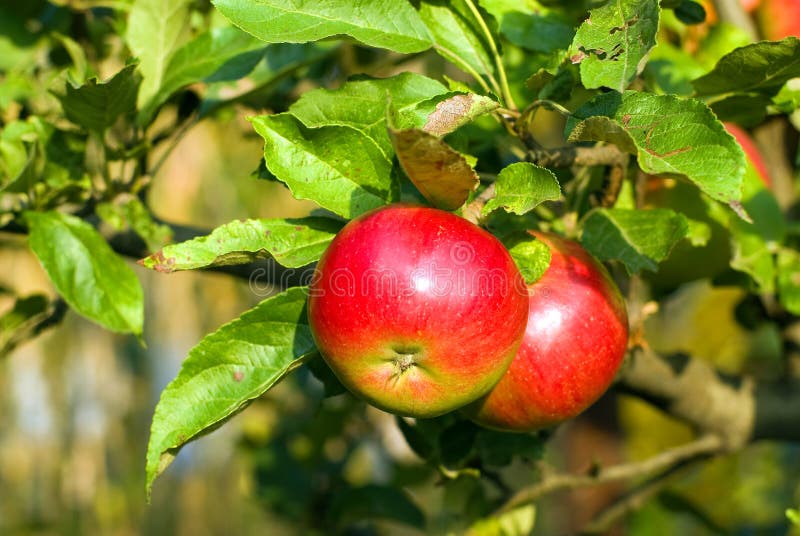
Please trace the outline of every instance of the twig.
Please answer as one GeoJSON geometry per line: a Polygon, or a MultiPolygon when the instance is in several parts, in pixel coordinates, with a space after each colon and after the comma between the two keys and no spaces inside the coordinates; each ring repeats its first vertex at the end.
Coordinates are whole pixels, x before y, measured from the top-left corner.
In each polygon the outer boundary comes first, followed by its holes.
{"type": "Polygon", "coordinates": [[[629,491],[607,508],[600,513],[581,530],[580,535],[607,534],[614,524],[626,515],[639,509],[669,484],[672,476],[707,456],[701,455],[687,459],[678,463],[629,491]]]}
{"type": "Polygon", "coordinates": [[[465,207],[462,212],[462,217],[475,224],[479,224],[482,219],[482,209],[490,199],[494,197],[495,193],[495,183],[492,183],[487,186],[485,190],[479,194],[476,198],[465,207]]]}
{"type": "Polygon", "coordinates": [[[618,198],[625,178],[627,173],[628,163],[629,160],[628,155],[623,153],[618,162],[612,165],[603,186],[600,202],[601,206],[606,207],[612,207],[616,202],[618,198]]]}
{"type": "Polygon", "coordinates": [[[566,168],[574,165],[579,166],[618,165],[628,157],[614,145],[597,145],[590,147],[582,147],[568,146],[556,148],[544,149],[531,149],[528,154],[528,159],[537,164],[544,167],[566,168]]]}
{"type": "Polygon", "coordinates": [[[507,512],[519,506],[530,503],[545,495],[557,491],[594,486],[617,481],[629,480],[650,475],[669,468],[685,461],[721,452],[724,446],[722,441],[718,436],[708,435],[687,444],[664,451],[646,460],[613,466],[598,471],[592,474],[557,474],[545,475],[541,481],[531,486],[521,489],[502,505],[498,513],[507,512]]]}

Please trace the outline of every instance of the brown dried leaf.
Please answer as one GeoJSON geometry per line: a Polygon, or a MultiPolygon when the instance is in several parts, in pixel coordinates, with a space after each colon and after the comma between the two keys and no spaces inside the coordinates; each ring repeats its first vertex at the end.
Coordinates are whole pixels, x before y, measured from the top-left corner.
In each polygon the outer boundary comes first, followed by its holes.
{"type": "Polygon", "coordinates": [[[396,130],[389,128],[389,133],[398,159],[406,174],[427,200],[437,207],[446,210],[454,210],[463,205],[469,195],[479,184],[479,178],[463,156],[454,150],[442,140],[427,132],[417,129],[396,130]]]}

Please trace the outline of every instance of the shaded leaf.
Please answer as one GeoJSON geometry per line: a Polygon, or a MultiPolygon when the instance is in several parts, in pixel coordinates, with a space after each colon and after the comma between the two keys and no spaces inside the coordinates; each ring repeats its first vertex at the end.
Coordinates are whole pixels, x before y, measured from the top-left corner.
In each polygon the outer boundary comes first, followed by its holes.
{"type": "Polygon", "coordinates": [[[378,0],[360,3],[344,0],[333,0],[282,2],[274,0],[212,0],[215,7],[234,24],[263,41],[270,43],[288,42],[295,43],[309,42],[340,35],[347,35],[364,44],[403,53],[421,52],[431,47],[430,36],[417,13],[406,0],[378,0]]]}
{"type": "Polygon", "coordinates": [[[147,124],[157,108],[179,89],[194,83],[207,79],[222,69],[228,71],[228,77],[239,78],[253,69],[262,56],[263,43],[236,28],[231,27],[213,28],[199,35],[176,50],[170,59],[164,74],[163,79],[155,94],[140,111],[140,121],[147,124]]]}
{"type": "Polygon", "coordinates": [[[549,170],[531,163],[519,162],[506,167],[498,174],[495,184],[495,196],[487,202],[482,211],[484,216],[499,208],[519,215],[523,215],[545,201],[558,200],[561,195],[560,187],[556,176],[549,170]]]}
{"type": "Polygon", "coordinates": [[[629,273],[637,273],[644,269],[656,271],[660,262],[666,259],[675,244],[687,236],[688,224],[684,216],[667,209],[640,210],[618,209],[598,209],[591,212],[583,223],[581,243],[590,253],[601,260],[618,260],[624,264],[629,273]]]}
{"type": "Polygon", "coordinates": [[[534,528],[536,516],[535,517],[536,509],[534,505],[528,504],[513,509],[491,517],[482,519],[472,525],[466,534],[469,536],[527,536],[532,534],[534,528]]]}
{"type": "Polygon", "coordinates": [[[77,87],[67,82],[64,95],[58,95],[67,118],[74,123],[96,132],[102,132],[113,125],[120,116],[132,112],[136,106],[137,93],[141,79],[135,71],[136,65],[128,65],[106,82],[98,82],[96,78],[89,79],[85,84],[77,87]]]}
{"type": "Polygon", "coordinates": [[[433,38],[435,50],[443,57],[455,65],[475,74],[493,77],[495,73],[495,67],[483,36],[479,23],[464,0],[453,0],[449,2],[439,2],[434,0],[420,1],[419,14],[433,38]]]}
{"type": "Polygon", "coordinates": [[[420,529],[425,528],[425,517],[423,512],[405,492],[397,487],[376,485],[368,485],[360,488],[350,488],[335,494],[330,513],[332,519],[336,520],[337,525],[343,528],[350,524],[369,519],[385,519],[394,521],[420,529]]]}
{"type": "Polygon", "coordinates": [[[131,229],[145,241],[148,251],[154,252],[172,240],[172,230],[168,225],[160,224],[154,220],[151,213],[139,198],[130,194],[124,194],[119,196],[112,202],[101,203],[96,206],[96,212],[102,219],[116,230],[121,231],[127,229],[131,229]]]}
{"type": "Polygon", "coordinates": [[[774,293],[777,270],[774,253],[785,237],[786,225],[781,209],[772,193],[765,187],[756,168],[748,160],[743,185],[743,205],[753,221],[748,222],[736,219],[730,222],[732,255],[730,265],[734,269],[748,274],[756,285],[759,292],[774,293]]]}
{"type": "Polygon", "coordinates": [[[668,173],[684,175],[712,198],[729,204],[741,213],[740,205],[742,178],[745,168],[744,154],[734,138],[728,133],[706,105],[698,100],[628,91],[623,94],[609,93],[599,96],[577,110],[567,123],[567,130],[575,133],[569,137],[571,141],[616,141],[621,149],[631,152],[630,142],[620,143],[621,130],[627,134],[635,147],[639,165],[645,172],[656,174],[668,173]],[[596,117],[610,118],[615,125],[606,138],[602,128],[589,129],[579,126],[580,121],[596,117]]]}
{"type": "Polygon", "coordinates": [[[58,292],[75,311],[112,331],[141,334],[143,321],[143,291],[135,273],[111,248],[99,233],[90,225],[77,217],[57,212],[25,212],[24,216],[29,228],[29,245],[41,263],[58,292]]]}
{"type": "Polygon", "coordinates": [[[250,119],[255,129],[265,140],[265,163],[270,172],[287,184],[296,198],[313,200],[323,207],[346,218],[351,218],[369,210],[384,205],[396,197],[396,183],[393,179],[391,163],[375,142],[360,132],[348,127],[332,126],[316,129],[307,129],[298,124],[291,115],[282,114],[271,116],[261,116],[250,119]]]}
{"type": "Polygon", "coordinates": [[[282,265],[290,268],[306,266],[319,258],[343,224],[330,218],[309,217],[296,219],[252,220],[234,221],[216,228],[208,235],[177,244],[168,245],[156,253],[140,261],[143,266],[162,272],[169,272],[227,265],[248,263],[260,257],[270,256],[282,265]]]}
{"type": "Polygon", "coordinates": [[[784,308],[791,313],[795,315],[800,315],[800,253],[791,249],[781,249],[778,254],[777,258],[778,276],[778,290],[780,301],[784,308]]]}
{"type": "Polygon", "coordinates": [[[581,24],[575,35],[572,46],[572,61],[580,64],[581,78],[585,87],[590,88],[607,87],[622,92],[643,68],[645,55],[655,46],[660,12],[658,0],[620,0],[607,3],[589,12],[589,18],[581,24]]]}
{"type": "Polygon", "coordinates": [[[790,79],[800,76],[800,40],[796,37],[789,37],[781,41],[763,41],[738,48],[722,57],[711,72],[691,81],[697,95],[714,95],[728,93],[759,93],[772,96],[790,79]]]}
{"type": "Polygon", "coordinates": [[[503,241],[521,273],[526,284],[531,285],[540,279],[544,274],[549,266],[551,259],[551,252],[549,247],[539,240],[536,239],[528,233],[514,233],[508,237],[504,237],[503,241]]]}
{"type": "Polygon", "coordinates": [[[207,335],[191,350],[178,375],[163,391],[154,414],[147,452],[146,481],[148,496],[154,480],[172,461],[180,448],[203,432],[219,424],[245,407],[252,400],[260,396],[301,364],[305,358],[316,351],[306,317],[306,288],[293,288],[281,294],[268,298],[230,323],[207,335]]]}
{"type": "Polygon", "coordinates": [[[537,52],[548,53],[569,48],[575,33],[575,29],[571,23],[560,15],[557,10],[549,10],[540,5],[536,5],[535,9],[523,2],[500,0],[481,0],[480,5],[495,17],[499,24],[499,31],[512,43],[523,48],[537,52]]]}
{"type": "Polygon", "coordinates": [[[479,185],[479,177],[462,155],[454,150],[442,140],[433,135],[418,129],[409,129],[397,130],[390,128],[389,133],[399,161],[406,174],[412,182],[432,205],[445,210],[455,210],[464,204],[470,193],[479,185]]]}
{"type": "Polygon", "coordinates": [[[18,344],[26,339],[35,335],[37,327],[40,323],[53,313],[55,305],[44,295],[38,294],[17,298],[11,310],[0,316],[0,358],[4,357],[10,353],[18,344]]]}

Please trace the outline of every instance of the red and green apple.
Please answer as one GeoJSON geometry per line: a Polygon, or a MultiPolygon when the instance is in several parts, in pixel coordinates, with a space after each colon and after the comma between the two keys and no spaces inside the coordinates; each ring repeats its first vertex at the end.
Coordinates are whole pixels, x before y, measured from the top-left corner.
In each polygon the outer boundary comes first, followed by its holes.
{"type": "Polygon", "coordinates": [[[503,244],[491,234],[460,217],[438,209],[398,204],[371,211],[351,221],[343,228],[320,259],[310,290],[308,308],[310,327],[320,353],[343,385],[375,406],[392,413],[416,417],[431,417],[452,411],[481,397],[498,382],[519,348],[527,322],[528,296],[523,278],[503,244]]]}

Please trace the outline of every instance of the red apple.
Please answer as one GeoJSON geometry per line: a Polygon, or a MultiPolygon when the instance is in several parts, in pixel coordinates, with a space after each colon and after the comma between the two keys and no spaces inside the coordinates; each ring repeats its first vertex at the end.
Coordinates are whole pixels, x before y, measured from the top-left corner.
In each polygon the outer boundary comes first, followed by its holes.
{"type": "Polygon", "coordinates": [[[339,379],[350,390],[381,409],[406,416],[431,417],[454,410],[479,398],[496,384],[512,360],[522,340],[527,319],[528,295],[522,276],[506,249],[494,236],[462,218],[438,209],[396,204],[367,213],[346,224],[320,259],[310,291],[308,309],[311,331],[322,356],[339,379]]]}
{"type": "MultiPolygon", "coordinates": [[[[728,131],[737,141],[741,146],[746,156],[755,168],[758,173],[760,179],[767,188],[771,188],[772,184],[770,176],[766,165],[754,141],[745,130],[733,123],[725,122],[723,124],[728,131]]],[[[798,0],[798,5],[800,5],[800,0],[798,0]]],[[[797,15],[800,16],[800,11],[797,15]]]]}
{"type": "Polygon", "coordinates": [[[767,40],[779,40],[791,36],[800,37],[800,0],[763,0],[758,11],[758,20],[762,33],[767,40]]]}
{"type": "Polygon", "coordinates": [[[626,307],[620,292],[603,266],[576,243],[549,233],[531,231],[534,236],[545,243],[551,250],[551,262],[543,276],[531,286],[528,322],[522,345],[507,372],[489,394],[466,409],[467,414],[480,424],[492,428],[511,431],[533,431],[574,417],[596,401],[609,387],[626,353],[628,329],[626,307]]]}

